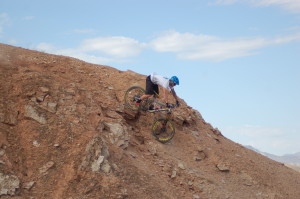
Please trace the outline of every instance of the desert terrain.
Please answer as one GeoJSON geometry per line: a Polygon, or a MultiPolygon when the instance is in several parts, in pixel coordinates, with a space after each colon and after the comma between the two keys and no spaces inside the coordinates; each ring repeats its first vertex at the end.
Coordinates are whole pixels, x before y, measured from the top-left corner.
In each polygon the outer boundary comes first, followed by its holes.
{"type": "Polygon", "coordinates": [[[201,116],[201,110],[197,111],[180,99],[181,106],[173,111],[172,119],[176,129],[176,133],[171,143],[163,144],[157,142],[151,134],[151,124],[158,114],[131,111],[124,104],[124,94],[128,87],[136,85],[144,87],[146,76],[132,71],[120,71],[112,67],[92,64],[73,58],[48,54],[7,45],[0,44],[0,198],[7,199],[139,199],[278,199],[300,199],[300,173],[288,167],[244,147],[224,137],[221,132],[201,116]]]}

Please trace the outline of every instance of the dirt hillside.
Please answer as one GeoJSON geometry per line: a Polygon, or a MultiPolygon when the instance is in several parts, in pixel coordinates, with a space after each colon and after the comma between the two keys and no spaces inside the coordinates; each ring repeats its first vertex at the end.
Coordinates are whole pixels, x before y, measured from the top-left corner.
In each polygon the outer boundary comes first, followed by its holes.
{"type": "Polygon", "coordinates": [[[152,122],[158,114],[132,112],[124,106],[123,97],[127,88],[134,85],[145,86],[145,76],[131,71],[120,71],[111,67],[91,64],[72,58],[47,54],[1,44],[0,46],[0,199],[126,199],[268,199],[300,199],[300,174],[292,169],[248,149],[226,138],[203,119],[200,113],[190,107],[181,99],[182,106],[171,113],[176,129],[176,135],[169,144],[161,144],[153,138],[150,131],[152,122]]]}

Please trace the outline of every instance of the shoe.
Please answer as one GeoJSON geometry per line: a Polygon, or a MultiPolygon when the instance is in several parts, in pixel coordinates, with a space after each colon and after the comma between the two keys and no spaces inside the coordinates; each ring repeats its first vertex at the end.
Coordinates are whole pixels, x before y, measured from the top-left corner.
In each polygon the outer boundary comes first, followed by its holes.
{"type": "Polygon", "coordinates": [[[149,110],[154,110],[154,105],[152,103],[149,107],[149,110]]]}
{"type": "Polygon", "coordinates": [[[136,106],[140,106],[140,105],[142,101],[141,99],[137,99],[136,102],[136,106]]]}

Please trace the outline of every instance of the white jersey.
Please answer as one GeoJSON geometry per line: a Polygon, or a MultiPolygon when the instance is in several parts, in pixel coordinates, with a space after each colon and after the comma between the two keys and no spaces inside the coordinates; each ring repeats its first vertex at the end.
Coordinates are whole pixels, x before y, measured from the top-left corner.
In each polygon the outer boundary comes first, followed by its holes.
{"type": "Polygon", "coordinates": [[[158,85],[162,87],[167,89],[169,91],[173,90],[172,89],[169,84],[169,78],[164,77],[155,73],[152,73],[150,76],[151,80],[153,83],[158,85]]]}

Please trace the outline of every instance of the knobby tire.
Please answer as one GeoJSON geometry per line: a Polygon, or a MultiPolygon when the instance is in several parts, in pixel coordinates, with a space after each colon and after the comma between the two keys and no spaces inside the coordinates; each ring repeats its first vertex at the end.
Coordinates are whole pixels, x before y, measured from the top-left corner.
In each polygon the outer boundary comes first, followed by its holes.
{"type": "Polygon", "coordinates": [[[159,118],[153,123],[152,130],[152,134],[156,139],[157,140],[162,143],[166,143],[168,142],[174,137],[175,133],[175,129],[172,123],[169,119],[163,118],[159,118]]]}
{"type": "Polygon", "coordinates": [[[136,111],[141,109],[141,106],[136,106],[136,102],[135,99],[139,98],[143,95],[145,94],[145,90],[141,87],[137,86],[132,86],[134,87],[130,87],[126,92],[124,97],[125,105],[132,110],[136,111]]]}

